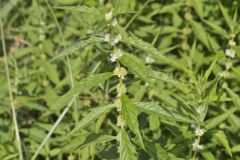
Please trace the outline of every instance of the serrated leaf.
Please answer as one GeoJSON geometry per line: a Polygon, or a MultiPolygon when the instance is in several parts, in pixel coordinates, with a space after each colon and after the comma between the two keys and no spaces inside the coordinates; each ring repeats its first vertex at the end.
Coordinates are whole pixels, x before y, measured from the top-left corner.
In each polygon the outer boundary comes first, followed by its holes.
{"type": "Polygon", "coordinates": [[[231,19],[225,7],[224,8],[219,0],[219,6],[222,13],[227,24],[232,31],[233,29],[232,20],[231,19]]]}
{"type": "Polygon", "coordinates": [[[200,18],[203,19],[204,15],[203,8],[203,1],[201,0],[192,0],[192,3],[193,7],[200,18]]]}
{"type": "Polygon", "coordinates": [[[214,69],[217,61],[217,59],[215,59],[211,64],[205,73],[203,78],[204,82],[205,83],[206,83],[210,75],[214,69]]]}
{"type": "Polygon", "coordinates": [[[121,132],[119,133],[120,139],[119,151],[120,155],[120,160],[137,160],[136,153],[136,151],[128,136],[128,135],[124,129],[121,129],[121,132]]]}
{"type": "Polygon", "coordinates": [[[116,139],[116,137],[115,136],[105,135],[98,134],[94,133],[91,133],[89,134],[84,137],[84,141],[80,141],[76,139],[75,141],[70,141],[70,143],[63,147],[65,148],[61,149],[65,152],[68,151],[68,152],[73,150],[80,149],[91,146],[91,145],[100,144],[111,141],[116,139]]]}
{"type": "Polygon", "coordinates": [[[159,10],[158,13],[169,13],[170,11],[170,13],[174,11],[184,5],[185,4],[181,2],[177,2],[172,4],[162,6],[159,10]]]}
{"type": "Polygon", "coordinates": [[[119,59],[121,63],[125,66],[132,72],[138,76],[143,80],[147,82],[151,85],[153,86],[155,80],[161,80],[167,83],[169,83],[178,88],[184,92],[189,92],[189,91],[188,87],[184,84],[179,82],[180,81],[175,80],[169,76],[165,73],[154,71],[149,68],[146,67],[136,56],[132,55],[126,53],[126,54],[119,59]]]}
{"type": "Polygon", "coordinates": [[[229,38],[229,36],[226,30],[221,27],[213,22],[207,21],[208,20],[203,20],[206,24],[212,28],[214,30],[210,30],[212,31],[219,34],[220,35],[226,38],[229,38]]]}
{"type": "Polygon", "coordinates": [[[240,99],[239,94],[238,96],[235,92],[234,94],[234,91],[227,87],[226,89],[231,98],[232,98],[235,105],[239,107],[237,108],[240,108],[240,99]]]}
{"type": "Polygon", "coordinates": [[[175,121],[189,123],[194,123],[194,121],[190,119],[181,113],[176,110],[172,108],[168,108],[159,106],[157,103],[151,102],[137,102],[135,104],[138,110],[144,112],[148,114],[154,115],[160,118],[161,119],[168,121],[175,121]]]}
{"type": "Polygon", "coordinates": [[[111,72],[107,72],[105,73],[97,74],[93,74],[89,76],[88,77],[81,80],[77,83],[76,83],[74,87],[72,88],[66,93],[56,100],[56,101],[51,108],[51,109],[55,110],[59,110],[68,103],[75,94],[82,92],[91,88],[94,86],[98,85],[98,84],[103,82],[110,78],[113,74],[111,72]]]}
{"type": "Polygon", "coordinates": [[[210,46],[207,40],[206,41],[207,37],[207,34],[205,30],[201,24],[197,22],[192,20],[193,21],[190,21],[191,26],[192,26],[193,31],[196,36],[202,43],[203,44],[209,49],[210,49],[210,46]]]}
{"type": "Polygon", "coordinates": [[[100,14],[100,12],[94,7],[90,7],[83,5],[78,5],[74,6],[58,6],[53,8],[65,10],[69,10],[74,12],[75,11],[82,13],[98,14],[100,14]]]}
{"type": "Polygon", "coordinates": [[[91,110],[88,114],[84,116],[82,120],[76,124],[74,129],[69,132],[64,138],[64,139],[67,138],[77,131],[84,127],[85,127],[92,122],[98,118],[102,115],[109,112],[113,107],[114,109],[114,105],[112,104],[109,105],[101,107],[98,107],[91,110]]]}
{"type": "Polygon", "coordinates": [[[51,59],[51,61],[53,61],[59,58],[60,58],[64,57],[73,53],[81,48],[86,47],[88,45],[96,43],[101,41],[101,39],[97,37],[92,37],[90,38],[85,40],[81,40],[81,41],[76,43],[71,46],[72,47],[67,48],[67,52],[64,51],[58,54],[51,59]]]}
{"type": "Polygon", "coordinates": [[[121,96],[122,106],[122,115],[124,119],[126,122],[126,123],[131,130],[138,138],[138,141],[139,139],[141,145],[144,146],[143,143],[141,134],[139,130],[138,118],[138,114],[137,110],[135,106],[127,96],[128,95],[123,95],[121,96]]]}
{"type": "Polygon", "coordinates": [[[205,120],[204,127],[207,131],[208,130],[209,130],[215,127],[227,119],[230,115],[236,111],[237,111],[237,107],[233,107],[226,112],[218,116],[213,118],[206,121],[205,120]]]}
{"type": "Polygon", "coordinates": [[[227,137],[223,131],[220,130],[218,131],[213,135],[214,137],[215,138],[216,138],[218,143],[220,143],[224,146],[227,153],[232,157],[231,149],[230,148],[227,137]]]}
{"type": "Polygon", "coordinates": [[[49,78],[54,84],[58,84],[59,82],[59,78],[57,70],[55,66],[53,65],[55,64],[52,64],[47,61],[46,60],[43,64],[43,65],[45,72],[49,78]]]}
{"type": "Polygon", "coordinates": [[[240,145],[236,145],[231,148],[231,152],[240,152],[240,145]]]}
{"type": "Polygon", "coordinates": [[[216,159],[212,153],[207,151],[208,152],[201,152],[201,154],[205,159],[206,160],[216,160],[216,159]]]}

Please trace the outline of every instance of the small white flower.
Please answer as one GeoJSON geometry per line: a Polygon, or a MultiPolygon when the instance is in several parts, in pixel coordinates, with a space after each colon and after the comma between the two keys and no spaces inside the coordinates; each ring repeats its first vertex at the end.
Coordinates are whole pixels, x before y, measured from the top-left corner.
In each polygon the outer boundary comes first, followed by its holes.
{"type": "Polygon", "coordinates": [[[225,65],[227,70],[228,70],[232,67],[232,63],[231,62],[227,62],[225,65]]]}
{"type": "Polygon", "coordinates": [[[112,39],[111,44],[112,45],[116,45],[122,38],[120,34],[119,34],[114,38],[112,39]]]}
{"type": "Polygon", "coordinates": [[[116,61],[117,59],[117,55],[115,54],[111,54],[111,57],[109,59],[110,62],[112,63],[116,61]]]}
{"type": "Polygon", "coordinates": [[[112,13],[112,9],[111,11],[105,14],[105,18],[107,21],[111,21],[113,16],[112,13]]]}
{"type": "Polygon", "coordinates": [[[231,49],[226,49],[225,53],[227,57],[228,56],[232,58],[236,57],[235,56],[235,52],[236,54],[235,50],[231,49]]]}
{"type": "Polygon", "coordinates": [[[147,56],[146,58],[145,56],[145,62],[149,64],[151,64],[155,62],[156,61],[152,58],[147,56]]]}
{"type": "Polygon", "coordinates": [[[193,82],[192,78],[189,78],[189,82],[192,83],[193,83],[193,82]]]}
{"type": "Polygon", "coordinates": [[[203,145],[199,145],[197,138],[192,145],[194,151],[198,150],[202,150],[204,148],[203,145]]]}
{"type": "Polygon", "coordinates": [[[193,123],[191,123],[190,127],[193,129],[197,128],[195,127],[197,126],[193,123]]]}
{"type": "Polygon", "coordinates": [[[118,97],[121,97],[122,94],[126,93],[127,90],[124,84],[119,84],[121,83],[117,84],[117,89],[118,97]]]}
{"type": "Polygon", "coordinates": [[[122,116],[120,114],[117,118],[117,126],[123,127],[127,124],[126,123],[122,116]]]}
{"type": "Polygon", "coordinates": [[[111,38],[109,33],[106,33],[104,36],[103,41],[110,43],[110,40],[111,38]]]}
{"type": "Polygon", "coordinates": [[[123,52],[119,49],[118,49],[114,51],[111,55],[110,59],[109,59],[112,64],[114,62],[123,55],[123,52]]]}
{"type": "Polygon", "coordinates": [[[228,44],[232,47],[235,46],[236,46],[236,42],[234,40],[230,40],[228,44]]]}
{"type": "Polygon", "coordinates": [[[203,145],[198,145],[198,149],[201,150],[203,150],[204,146],[203,148],[203,145]]]}
{"type": "Polygon", "coordinates": [[[112,26],[116,26],[118,23],[117,19],[115,17],[111,23],[112,26]]]}
{"type": "Polygon", "coordinates": [[[198,114],[200,114],[200,112],[201,112],[203,107],[201,105],[199,106],[195,109],[198,114]]]}
{"type": "Polygon", "coordinates": [[[116,67],[114,70],[114,75],[117,75],[119,78],[124,79],[124,76],[127,75],[127,72],[125,68],[121,67],[116,67]]]}
{"type": "Polygon", "coordinates": [[[198,136],[202,136],[204,134],[205,130],[200,128],[196,128],[195,131],[195,135],[198,136]]]}

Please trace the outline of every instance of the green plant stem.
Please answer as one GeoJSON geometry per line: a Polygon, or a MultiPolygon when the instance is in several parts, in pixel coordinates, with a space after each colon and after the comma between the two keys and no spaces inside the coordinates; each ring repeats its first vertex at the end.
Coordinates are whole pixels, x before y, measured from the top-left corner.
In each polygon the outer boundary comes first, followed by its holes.
{"type": "Polygon", "coordinates": [[[10,73],[9,71],[8,64],[6,47],[4,33],[3,28],[2,17],[0,14],[0,23],[2,43],[4,58],[5,68],[7,80],[9,96],[10,100],[10,104],[12,113],[13,121],[15,130],[15,134],[16,138],[17,146],[19,154],[19,159],[22,160],[23,160],[23,156],[21,144],[21,140],[19,132],[18,124],[16,114],[15,106],[13,101],[13,97],[11,83],[10,73]]]}
{"type": "Polygon", "coordinates": [[[147,5],[150,1],[153,1],[151,0],[147,0],[139,10],[128,22],[124,28],[126,31],[127,29],[130,25],[136,18],[147,5]]]}
{"type": "MultiPolygon", "coordinates": [[[[69,102],[68,106],[64,109],[62,113],[57,120],[51,129],[48,134],[44,139],[40,145],[37,150],[34,154],[31,160],[37,159],[36,158],[43,147],[46,143],[47,141],[50,137],[59,124],[66,114],[72,105],[72,103],[74,103],[75,109],[75,120],[77,123],[78,119],[77,115],[76,100],[75,95],[74,95],[72,100],[69,102]]],[[[61,38],[64,46],[64,50],[66,54],[67,53],[67,49],[66,45],[61,28],[59,24],[55,14],[48,1],[49,0],[45,0],[45,2],[47,5],[47,6],[51,13],[58,28],[60,35],[61,38]]],[[[70,63],[69,57],[67,54],[67,61],[70,78],[71,84],[72,89],[74,86],[74,84],[72,70],[70,63]]]]}
{"type": "Polygon", "coordinates": [[[72,99],[68,104],[67,106],[63,111],[53,126],[49,132],[40,145],[37,150],[34,154],[32,158],[31,159],[31,160],[35,160],[37,157],[39,153],[50,137],[60,123],[70,108],[71,107],[74,100],[72,99]]]}
{"type": "MultiPolygon", "coordinates": [[[[47,6],[51,13],[58,28],[60,36],[64,46],[64,52],[66,53],[68,52],[65,40],[63,36],[63,33],[58,21],[56,16],[53,10],[48,1],[49,0],[45,0],[45,2],[47,5],[47,6]]],[[[74,87],[74,83],[73,78],[72,68],[70,62],[69,55],[66,56],[67,62],[69,73],[71,85],[72,89],[74,87]]],[[[75,118],[76,124],[78,121],[77,107],[76,102],[76,95],[74,95],[73,98],[75,118]]]]}

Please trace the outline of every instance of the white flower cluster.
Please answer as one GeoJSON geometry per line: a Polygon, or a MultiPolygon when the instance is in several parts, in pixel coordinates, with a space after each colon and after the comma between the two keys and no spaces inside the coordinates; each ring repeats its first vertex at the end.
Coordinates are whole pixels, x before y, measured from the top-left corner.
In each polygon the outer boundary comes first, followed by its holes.
{"type": "Polygon", "coordinates": [[[199,128],[201,127],[199,127],[195,129],[195,135],[198,136],[203,136],[203,135],[205,131],[206,130],[199,128]]]}
{"type": "Polygon", "coordinates": [[[112,53],[110,58],[109,59],[110,62],[112,63],[116,61],[116,60],[122,56],[123,56],[123,52],[119,49],[116,50],[112,53]]]}
{"type": "Polygon", "coordinates": [[[114,70],[114,75],[117,75],[119,78],[124,79],[124,76],[128,75],[127,74],[127,72],[125,68],[121,67],[116,67],[114,70]]]}
{"type": "Polygon", "coordinates": [[[231,48],[232,49],[226,49],[225,53],[226,55],[227,56],[233,58],[235,58],[235,54],[236,54],[235,50],[231,48]]]}
{"type": "Polygon", "coordinates": [[[118,23],[117,19],[113,16],[112,9],[111,11],[105,14],[105,18],[108,23],[109,21],[111,26],[116,26],[118,23]]]}
{"type": "Polygon", "coordinates": [[[228,41],[230,42],[228,43],[230,47],[231,48],[226,49],[225,52],[226,56],[233,58],[235,58],[235,56],[236,52],[234,48],[235,48],[236,44],[236,42],[234,40],[235,35],[233,35],[235,34],[231,35],[232,39],[228,41]]]}
{"type": "Polygon", "coordinates": [[[204,146],[203,148],[203,145],[200,145],[197,139],[196,139],[192,145],[194,151],[199,150],[203,150],[204,146]]]}
{"type": "Polygon", "coordinates": [[[147,56],[146,58],[145,56],[145,61],[147,64],[151,64],[155,62],[156,61],[152,58],[147,56]]]}
{"type": "MultiPolygon", "coordinates": [[[[127,90],[123,82],[122,81],[125,77],[127,74],[127,73],[126,69],[118,64],[118,66],[114,69],[113,74],[119,77],[119,82],[116,87],[117,93],[117,97],[114,104],[115,104],[116,107],[118,112],[121,112],[122,103],[121,100],[121,96],[126,93],[127,90]]],[[[119,58],[123,56],[123,52],[119,49],[116,47],[115,47],[118,42],[121,41],[122,37],[120,34],[114,34],[114,32],[110,32],[112,33],[106,33],[103,38],[103,41],[108,43],[113,46],[114,46],[114,50],[113,51],[110,55],[109,61],[112,63],[117,61],[119,58]]],[[[108,26],[111,27],[115,27],[118,23],[117,19],[113,16],[113,14],[112,9],[111,11],[105,14],[105,18],[108,23],[108,26]]],[[[122,114],[119,114],[117,118],[117,125],[121,127],[123,127],[127,124],[124,123],[126,123],[122,114]]]]}
{"type": "Polygon", "coordinates": [[[107,42],[113,46],[115,45],[120,41],[121,41],[122,38],[120,34],[116,35],[111,35],[110,33],[106,33],[104,36],[103,41],[107,42]]]}

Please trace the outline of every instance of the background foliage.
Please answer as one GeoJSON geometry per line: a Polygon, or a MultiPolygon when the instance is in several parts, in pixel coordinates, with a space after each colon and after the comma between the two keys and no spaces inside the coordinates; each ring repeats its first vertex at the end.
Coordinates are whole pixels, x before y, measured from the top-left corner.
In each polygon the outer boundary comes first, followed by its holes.
{"type": "Polygon", "coordinates": [[[197,0],[82,0],[30,0],[6,0],[1,2],[1,17],[0,76],[0,158],[5,160],[10,159],[79,159],[84,160],[95,159],[148,160],[146,159],[165,160],[203,159],[210,160],[240,160],[240,113],[239,82],[240,72],[239,59],[240,55],[239,40],[239,1],[197,0]],[[118,46],[124,53],[118,60],[117,65],[125,67],[128,73],[120,82],[113,72],[116,64],[108,62],[113,47],[107,43],[103,42],[103,36],[110,30],[104,15],[111,10],[118,21],[118,25],[114,29],[113,33],[120,34],[122,38],[118,46]],[[117,84],[124,82],[127,92],[120,97],[121,113],[116,110],[117,84]],[[19,132],[21,142],[16,138],[19,132]],[[199,131],[203,131],[203,136],[199,131]],[[18,127],[19,131],[15,132],[18,127]]]}

